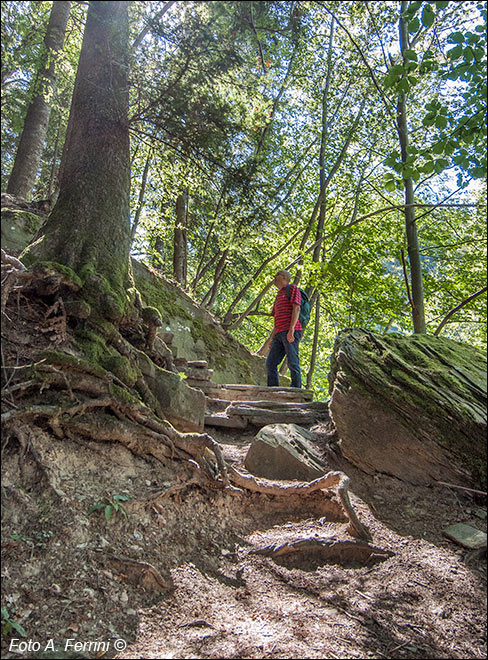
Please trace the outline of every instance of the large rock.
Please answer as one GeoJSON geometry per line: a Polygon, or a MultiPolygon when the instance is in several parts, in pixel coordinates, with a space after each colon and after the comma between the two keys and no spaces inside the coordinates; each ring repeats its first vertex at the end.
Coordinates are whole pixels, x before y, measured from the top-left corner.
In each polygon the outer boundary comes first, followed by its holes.
{"type": "Polygon", "coordinates": [[[325,470],[312,443],[313,433],[295,424],[272,424],[262,428],[256,435],[247,453],[245,460],[245,466],[248,471],[257,476],[270,479],[310,481],[323,475],[325,470]]]}
{"type": "Polygon", "coordinates": [[[157,308],[163,321],[163,330],[174,334],[171,348],[177,355],[191,361],[205,361],[213,372],[211,380],[215,383],[247,383],[259,385],[266,385],[265,359],[252,353],[246,347],[225,331],[216,318],[205,309],[197,304],[182,288],[166,279],[161,274],[132,259],[132,266],[135,283],[146,305],[157,308]]]}
{"type": "Polygon", "coordinates": [[[204,420],[206,405],[205,395],[199,390],[188,386],[177,374],[158,367],[142,352],[137,351],[138,362],[148,387],[157,400],[166,419],[172,423],[178,430],[186,432],[202,432],[204,428],[204,420]]]}
{"type": "Polygon", "coordinates": [[[26,247],[38,230],[45,218],[26,210],[13,208],[2,209],[1,218],[1,240],[2,248],[8,252],[17,255],[26,247]]]}
{"type": "Polygon", "coordinates": [[[473,347],[450,340],[426,335],[402,336],[397,334],[379,335],[359,330],[344,330],[336,339],[329,382],[331,395],[330,412],[338,434],[343,456],[368,473],[383,472],[415,484],[428,484],[438,480],[466,486],[484,487],[486,483],[486,355],[473,347]]]}

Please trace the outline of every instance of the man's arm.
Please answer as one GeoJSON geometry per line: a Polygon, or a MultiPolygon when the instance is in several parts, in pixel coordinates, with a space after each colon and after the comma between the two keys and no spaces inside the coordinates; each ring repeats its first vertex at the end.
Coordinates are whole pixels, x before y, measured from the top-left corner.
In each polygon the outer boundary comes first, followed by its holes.
{"type": "Polygon", "coordinates": [[[287,339],[291,344],[294,340],[294,332],[295,326],[298,320],[300,312],[300,304],[293,304],[292,311],[292,315],[289,329],[287,335],[287,339]]]}
{"type": "Polygon", "coordinates": [[[257,351],[257,355],[266,356],[269,352],[271,345],[273,339],[276,333],[274,327],[271,333],[267,339],[257,351]]]}

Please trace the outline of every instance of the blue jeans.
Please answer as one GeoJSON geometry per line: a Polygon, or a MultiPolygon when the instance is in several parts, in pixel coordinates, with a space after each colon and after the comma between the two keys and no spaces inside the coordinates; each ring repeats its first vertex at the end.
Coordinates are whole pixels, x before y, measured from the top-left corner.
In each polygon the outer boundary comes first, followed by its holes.
{"type": "Polygon", "coordinates": [[[288,331],[279,332],[274,336],[266,362],[267,378],[267,386],[279,386],[278,366],[286,355],[291,375],[291,387],[301,388],[301,373],[299,361],[299,343],[304,331],[294,331],[294,342],[288,342],[287,337],[288,331]]]}

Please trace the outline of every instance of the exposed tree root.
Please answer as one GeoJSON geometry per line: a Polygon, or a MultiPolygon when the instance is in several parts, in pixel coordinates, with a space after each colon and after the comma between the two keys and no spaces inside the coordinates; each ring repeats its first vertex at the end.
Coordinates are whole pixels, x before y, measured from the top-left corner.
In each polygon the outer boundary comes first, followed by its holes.
{"type": "Polygon", "coordinates": [[[229,468],[229,478],[237,486],[256,492],[279,496],[310,494],[315,491],[337,486],[337,491],[350,523],[350,530],[353,535],[369,541],[372,537],[367,529],[359,520],[351,504],[348,492],[350,483],[349,477],[343,472],[331,472],[311,482],[290,483],[276,482],[256,478],[249,475],[244,475],[233,468],[229,468]]]}
{"type": "Polygon", "coordinates": [[[24,284],[34,278],[33,274],[28,272],[23,264],[16,258],[7,254],[2,248],[1,253],[1,283],[2,287],[1,300],[1,310],[4,311],[8,298],[16,283],[22,280],[24,284]]]}
{"type": "Polygon", "coordinates": [[[108,563],[111,569],[116,571],[121,579],[141,588],[147,591],[159,593],[174,589],[174,584],[170,574],[165,579],[161,574],[154,566],[146,562],[136,560],[129,558],[116,556],[109,553],[103,553],[103,557],[104,563],[108,563]]]}
{"type": "Polygon", "coordinates": [[[332,539],[328,540],[312,539],[299,539],[301,540],[287,542],[280,544],[273,544],[260,548],[250,550],[250,554],[257,554],[267,556],[274,558],[292,555],[296,556],[313,554],[319,555],[321,560],[336,560],[342,563],[349,561],[356,561],[365,562],[371,559],[384,559],[393,556],[393,552],[376,547],[362,541],[353,541],[332,539]]]}
{"type": "MultiPolygon", "coordinates": [[[[62,494],[57,479],[42,457],[42,444],[35,440],[44,431],[37,426],[39,419],[43,427],[49,426],[57,438],[81,436],[90,438],[98,442],[119,442],[137,456],[151,455],[163,464],[174,458],[192,463],[198,469],[193,484],[237,492],[244,490],[279,497],[294,495],[308,495],[318,490],[336,488],[349,521],[350,534],[368,541],[372,540],[369,532],[359,520],[351,504],[348,492],[350,480],[343,472],[331,472],[309,483],[273,482],[243,474],[225,464],[219,444],[210,435],[203,433],[181,433],[162,417],[160,406],[146,384],[138,363],[138,352],[112,324],[103,323],[95,327],[121,356],[126,357],[137,374],[136,389],[143,401],[139,404],[133,390],[112,374],[70,354],[50,352],[44,360],[34,364],[34,375],[30,372],[27,380],[14,382],[2,393],[9,396],[9,406],[14,392],[17,397],[15,407],[2,414],[2,422],[9,434],[17,436],[24,454],[29,448],[57,492],[62,494]],[[37,389],[45,395],[46,391],[56,392],[56,405],[38,403],[37,389]],[[23,408],[17,404],[25,400],[23,408]]],[[[19,273],[25,270],[22,264],[2,253],[2,261],[15,282],[19,273]]],[[[54,302],[49,311],[60,312],[63,326],[67,326],[64,306],[54,302]]],[[[159,497],[173,494],[168,490],[150,499],[156,501],[159,497]]],[[[50,276],[49,283],[55,285],[50,276]]]]}

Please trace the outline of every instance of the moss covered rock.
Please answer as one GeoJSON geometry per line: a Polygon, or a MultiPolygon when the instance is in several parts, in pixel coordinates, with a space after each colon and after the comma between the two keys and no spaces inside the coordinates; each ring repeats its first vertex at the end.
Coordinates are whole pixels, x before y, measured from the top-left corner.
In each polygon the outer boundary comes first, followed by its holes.
{"type": "Polygon", "coordinates": [[[388,473],[415,484],[427,484],[439,480],[466,486],[486,487],[486,403],[487,399],[486,356],[474,347],[447,339],[425,335],[403,336],[397,334],[379,335],[360,330],[344,330],[336,339],[329,382],[331,395],[330,412],[338,433],[343,455],[364,471],[388,473]]]}
{"type": "Polygon", "coordinates": [[[1,240],[3,249],[10,253],[19,254],[32,239],[40,227],[45,218],[43,218],[33,213],[24,210],[10,209],[2,209],[1,216],[1,240]]]}
{"type": "Polygon", "coordinates": [[[201,307],[177,286],[167,280],[154,270],[148,268],[139,262],[132,260],[132,267],[135,284],[142,297],[144,304],[160,313],[164,329],[174,334],[172,348],[181,357],[191,360],[205,360],[213,371],[212,381],[216,383],[243,383],[259,385],[266,385],[265,359],[254,355],[227,332],[222,327],[214,317],[201,307]]]}
{"type": "Polygon", "coordinates": [[[138,366],[143,374],[146,384],[158,403],[165,418],[173,424],[179,431],[203,431],[206,405],[206,398],[201,390],[190,387],[181,379],[179,375],[156,366],[143,351],[137,351],[138,366]]]}

